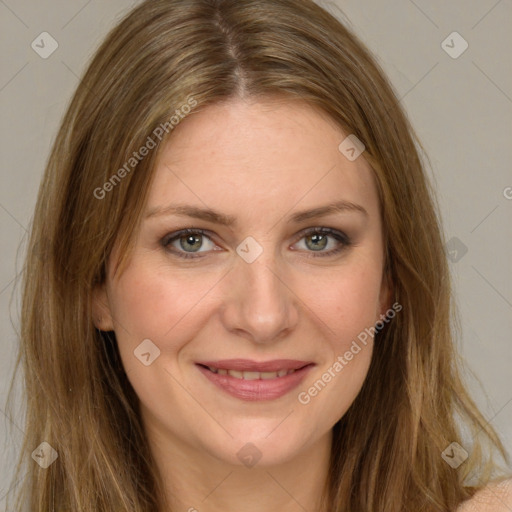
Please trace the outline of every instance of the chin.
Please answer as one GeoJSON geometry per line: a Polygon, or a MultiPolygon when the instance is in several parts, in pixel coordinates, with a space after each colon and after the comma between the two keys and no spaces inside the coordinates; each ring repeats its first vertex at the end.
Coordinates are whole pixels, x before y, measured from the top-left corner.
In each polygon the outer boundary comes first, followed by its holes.
{"type": "Polygon", "coordinates": [[[314,444],[314,440],[305,438],[305,431],[304,426],[291,427],[287,422],[290,418],[286,419],[287,413],[277,421],[275,419],[263,421],[261,419],[248,422],[242,422],[236,427],[232,426],[229,430],[233,437],[222,436],[217,443],[212,443],[213,439],[205,437],[206,443],[205,449],[214,457],[231,465],[244,466],[251,468],[255,466],[260,468],[276,466],[287,463],[298,457],[307,449],[310,444],[314,444]]]}

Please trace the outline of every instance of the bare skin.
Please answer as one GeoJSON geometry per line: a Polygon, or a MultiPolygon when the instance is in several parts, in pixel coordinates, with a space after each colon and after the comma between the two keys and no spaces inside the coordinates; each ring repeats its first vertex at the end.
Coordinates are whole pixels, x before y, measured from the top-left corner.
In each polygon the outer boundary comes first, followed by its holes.
{"type": "Polygon", "coordinates": [[[236,100],[212,106],[186,117],[176,129],[158,161],[144,219],[129,264],[123,274],[113,276],[118,254],[114,249],[105,286],[97,289],[94,305],[98,328],[115,331],[124,367],[141,403],[143,423],[164,485],[167,510],[218,512],[227,510],[297,512],[320,510],[318,503],[327,475],[333,425],[343,416],[359,392],[367,374],[373,347],[372,335],[354,350],[358,335],[376,324],[391,306],[391,289],[383,273],[384,251],[378,195],[371,169],[363,154],[351,162],[337,148],[347,136],[328,117],[304,103],[270,100],[262,102],[236,100]],[[279,358],[311,362],[310,368],[299,386],[275,399],[247,400],[232,396],[208,380],[197,361],[236,358],[265,362],[279,358]],[[231,227],[206,219],[161,213],[166,207],[178,204],[212,209],[237,219],[231,227]],[[358,206],[293,222],[293,214],[342,201],[358,206]],[[146,366],[133,354],[146,338],[159,350],[159,356],[146,366]],[[330,228],[350,240],[327,234],[303,233],[308,228],[330,228]],[[184,228],[205,230],[200,234],[172,237],[184,228]],[[258,247],[261,253],[252,263],[240,255],[253,254],[258,247]],[[188,253],[197,258],[179,257],[188,253]]]}
{"type": "Polygon", "coordinates": [[[508,512],[512,511],[512,479],[508,479],[497,483],[493,483],[474,495],[472,499],[466,501],[458,508],[458,512],[508,512]]]}

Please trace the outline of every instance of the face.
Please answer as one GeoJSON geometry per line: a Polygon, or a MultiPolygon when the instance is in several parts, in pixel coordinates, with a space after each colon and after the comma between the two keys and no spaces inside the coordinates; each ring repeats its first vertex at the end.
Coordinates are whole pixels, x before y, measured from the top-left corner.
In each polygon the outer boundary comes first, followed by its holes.
{"type": "Polygon", "coordinates": [[[94,305],[99,329],[114,330],[125,370],[140,400],[143,420],[147,433],[171,444],[191,447],[225,462],[241,465],[245,455],[260,458],[260,465],[289,461],[326,437],[357,396],[368,370],[374,340],[367,334],[389,306],[388,289],[383,275],[384,253],[378,195],[370,167],[362,155],[352,162],[337,148],[347,136],[327,117],[303,102],[269,100],[262,102],[236,100],[211,106],[182,120],[159,158],[143,219],[129,263],[121,275],[112,275],[118,256],[116,249],[111,256],[106,284],[96,291],[94,305]]]}

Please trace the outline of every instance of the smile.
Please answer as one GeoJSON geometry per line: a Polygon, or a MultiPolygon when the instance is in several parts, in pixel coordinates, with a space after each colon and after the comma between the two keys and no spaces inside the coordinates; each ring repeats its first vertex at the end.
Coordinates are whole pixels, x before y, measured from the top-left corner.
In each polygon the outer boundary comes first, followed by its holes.
{"type": "Polygon", "coordinates": [[[276,372],[267,372],[241,371],[221,368],[217,368],[209,366],[208,369],[211,371],[220,375],[228,375],[235,378],[239,379],[248,380],[259,380],[257,379],[268,380],[283,377],[296,371],[295,369],[288,370],[284,369],[280,370],[276,372]]]}
{"type": "Polygon", "coordinates": [[[273,400],[284,396],[298,386],[315,364],[307,361],[285,360],[277,360],[265,362],[258,362],[247,360],[234,360],[211,361],[196,363],[197,367],[210,383],[214,384],[216,388],[234,397],[247,401],[273,400]]]}

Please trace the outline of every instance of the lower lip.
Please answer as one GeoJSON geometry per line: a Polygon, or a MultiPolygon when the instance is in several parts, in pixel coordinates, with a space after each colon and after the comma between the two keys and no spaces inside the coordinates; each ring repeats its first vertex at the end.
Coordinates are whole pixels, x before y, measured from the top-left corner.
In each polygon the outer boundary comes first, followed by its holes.
{"type": "Polygon", "coordinates": [[[221,389],[230,395],[243,400],[250,401],[260,401],[277,399],[283,396],[298,386],[309,371],[314,365],[310,364],[285,376],[272,379],[245,380],[236,378],[229,375],[222,375],[215,373],[200,365],[196,365],[207,379],[221,389]]]}

